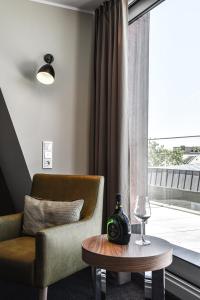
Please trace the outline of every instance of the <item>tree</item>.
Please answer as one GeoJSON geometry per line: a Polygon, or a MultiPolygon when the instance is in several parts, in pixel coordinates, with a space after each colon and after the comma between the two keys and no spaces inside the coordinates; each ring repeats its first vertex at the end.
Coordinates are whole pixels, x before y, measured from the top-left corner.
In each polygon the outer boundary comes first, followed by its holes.
{"type": "Polygon", "coordinates": [[[183,157],[183,155],[184,151],[180,148],[178,148],[174,150],[167,149],[163,146],[165,145],[160,145],[156,142],[154,141],[150,141],[149,144],[149,166],[152,167],[175,165],[177,165],[184,164],[183,157]]]}

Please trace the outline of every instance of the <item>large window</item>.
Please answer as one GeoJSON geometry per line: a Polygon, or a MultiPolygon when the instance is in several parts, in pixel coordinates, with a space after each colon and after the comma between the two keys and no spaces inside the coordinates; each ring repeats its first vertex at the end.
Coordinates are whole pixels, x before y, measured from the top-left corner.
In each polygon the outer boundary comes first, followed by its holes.
{"type": "Polygon", "coordinates": [[[190,0],[167,0],[150,12],[149,66],[149,133],[148,184],[149,196],[151,200],[152,215],[147,226],[147,233],[164,238],[177,245],[200,253],[200,244],[199,240],[200,234],[200,119],[199,115],[200,109],[200,39],[199,35],[200,21],[200,0],[190,0]]]}

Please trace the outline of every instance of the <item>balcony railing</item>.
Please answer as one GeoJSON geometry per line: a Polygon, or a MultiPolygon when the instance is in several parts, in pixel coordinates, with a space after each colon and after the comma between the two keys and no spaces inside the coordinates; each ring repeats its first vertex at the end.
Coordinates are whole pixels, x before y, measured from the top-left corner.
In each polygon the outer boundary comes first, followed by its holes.
{"type": "Polygon", "coordinates": [[[155,141],[158,146],[157,148],[151,148],[149,152],[151,156],[149,162],[151,165],[148,170],[148,195],[151,202],[151,209],[152,213],[147,226],[146,229],[147,234],[154,235],[165,239],[175,245],[200,253],[200,245],[199,241],[200,231],[199,229],[200,215],[200,136],[191,136],[189,137],[179,137],[164,139],[151,139],[149,142],[155,141]],[[165,155],[173,155],[173,151],[177,151],[177,149],[182,151],[184,156],[176,164],[176,160],[170,161],[165,155]],[[158,160],[156,154],[160,155],[158,160]]]}
{"type": "Polygon", "coordinates": [[[149,174],[148,172],[149,179],[148,181],[151,186],[163,187],[168,188],[182,190],[196,192],[200,193],[200,171],[178,169],[178,165],[176,168],[166,167],[167,168],[161,167],[149,167],[149,174]]]}

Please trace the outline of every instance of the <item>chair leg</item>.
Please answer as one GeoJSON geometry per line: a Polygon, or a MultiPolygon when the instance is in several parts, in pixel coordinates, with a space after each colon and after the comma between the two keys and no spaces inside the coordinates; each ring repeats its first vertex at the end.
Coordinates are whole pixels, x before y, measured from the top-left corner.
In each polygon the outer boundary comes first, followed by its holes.
{"type": "Polygon", "coordinates": [[[38,291],[38,296],[39,294],[38,300],[47,300],[48,287],[44,287],[46,288],[39,288],[38,291]]]}

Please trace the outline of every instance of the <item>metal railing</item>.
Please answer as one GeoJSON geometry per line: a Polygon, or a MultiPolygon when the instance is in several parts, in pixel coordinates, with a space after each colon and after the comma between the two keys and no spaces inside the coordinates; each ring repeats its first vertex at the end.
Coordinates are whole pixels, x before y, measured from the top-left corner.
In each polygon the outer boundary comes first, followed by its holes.
{"type": "Polygon", "coordinates": [[[200,192],[200,171],[182,170],[168,168],[158,167],[149,167],[148,177],[149,175],[148,181],[149,185],[154,186],[164,187],[174,189],[185,190],[195,192],[200,192]]]}
{"type": "MultiPolygon", "coordinates": [[[[185,191],[200,192],[200,164],[189,164],[184,162],[184,164],[180,165],[176,164],[171,166],[168,165],[164,166],[157,166],[149,167],[148,178],[148,182],[150,186],[167,188],[185,191]]],[[[149,138],[149,143],[154,142],[154,141],[160,146],[166,143],[171,146],[170,148],[176,148],[184,149],[185,144],[185,149],[200,148],[200,135],[188,135],[186,136],[162,137],[153,138],[149,138]],[[197,145],[193,145],[196,143],[197,145]]],[[[195,153],[195,151],[190,153],[186,152],[183,154],[189,155],[187,154],[196,155],[200,155],[200,153],[195,153]]],[[[169,148],[165,146],[167,150],[169,148]]]]}

